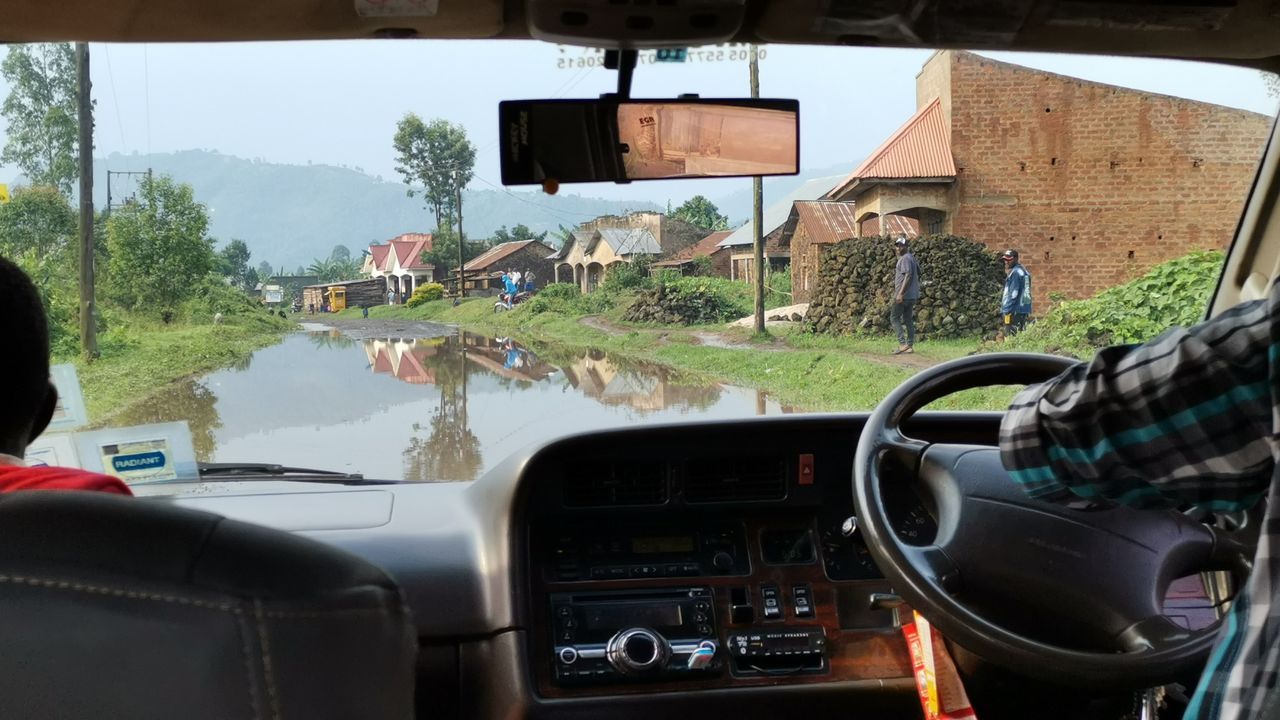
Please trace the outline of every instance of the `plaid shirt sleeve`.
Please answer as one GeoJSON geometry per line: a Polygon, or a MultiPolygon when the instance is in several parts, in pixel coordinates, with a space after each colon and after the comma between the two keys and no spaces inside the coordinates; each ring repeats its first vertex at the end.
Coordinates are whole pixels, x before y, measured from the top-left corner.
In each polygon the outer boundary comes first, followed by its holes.
{"type": "Polygon", "coordinates": [[[1015,398],[1001,426],[1000,441],[1003,464],[1031,496],[1056,501],[1103,499],[1137,507],[1173,507],[1191,504],[1215,511],[1249,507],[1265,494],[1271,481],[1276,422],[1271,365],[1277,354],[1277,322],[1280,318],[1280,294],[1273,288],[1270,299],[1245,303],[1201,325],[1188,329],[1176,328],[1145,344],[1109,348],[1046,383],[1028,388],[1015,398]]]}

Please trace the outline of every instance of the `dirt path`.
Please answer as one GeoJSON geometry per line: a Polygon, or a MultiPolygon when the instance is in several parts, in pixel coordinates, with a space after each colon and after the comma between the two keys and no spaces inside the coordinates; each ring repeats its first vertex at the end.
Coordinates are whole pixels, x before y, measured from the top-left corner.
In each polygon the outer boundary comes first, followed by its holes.
{"type": "Polygon", "coordinates": [[[612,325],[599,316],[584,316],[578,320],[583,325],[613,337],[624,335],[629,332],[612,325]]]}
{"type": "MultiPolygon", "coordinates": [[[[348,337],[356,340],[375,339],[392,337],[417,338],[425,338],[455,334],[456,328],[452,326],[434,322],[420,320],[389,318],[353,318],[327,317],[323,319],[323,326],[335,328],[348,337]]],[[[305,330],[311,322],[301,322],[305,330]]]]}
{"type": "MultiPolygon", "coordinates": [[[[742,350],[751,350],[765,352],[780,352],[794,349],[783,343],[762,344],[746,342],[722,333],[701,330],[690,333],[696,344],[723,349],[742,350]]],[[[896,355],[887,354],[883,355],[861,352],[854,352],[849,354],[859,359],[887,366],[921,370],[937,365],[939,361],[916,354],[896,355]]],[[[600,316],[586,316],[578,320],[581,324],[613,337],[627,334],[630,330],[613,325],[600,316]]],[[[654,330],[660,332],[659,339],[665,339],[668,333],[654,330]]]]}

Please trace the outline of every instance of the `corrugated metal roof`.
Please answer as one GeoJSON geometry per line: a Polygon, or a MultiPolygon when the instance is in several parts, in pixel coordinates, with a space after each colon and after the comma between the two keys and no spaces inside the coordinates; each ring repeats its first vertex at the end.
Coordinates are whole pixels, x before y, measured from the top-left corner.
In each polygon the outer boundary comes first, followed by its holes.
{"type": "Polygon", "coordinates": [[[957,173],[950,147],[950,141],[941,107],[940,99],[934,99],[931,103],[920,109],[882,144],[830,193],[829,197],[836,198],[857,180],[881,179],[953,178],[957,173]]]}
{"type": "Polygon", "coordinates": [[[536,240],[525,240],[503,243],[495,246],[463,265],[465,271],[470,271],[484,269],[495,263],[536,242],[536,240]]]}
{"type": "Polygon", "coordinates": [[[806,229],[811,242],[816,243],[835,243],[858,235],[855,204],[851,202],[821,201],[798,201],[794,205],[798,220],[806,229]]]}
{"type": "MultiPolygon", "coordinates": [[[[762,235],[767,236],[782,226],[786,221],[791,211],[793,203],[798,200],[817,200],[832,190],[843,177],[838,175],[819,178],[808,181],[779,201],[766,207],[763,212],[762,235]]],[[[748,222],[719,243],[719,247],[749,245],[753,243],[751,222],[748,222]]]]}
{"type": "Polygon", "coordinates": [[[690,261],[695,257],[708,256],[717,251],[719,242],[729,236],[733,232],[728,230],[712,232],[694,245],[685,248],[679,251],[666,260],[652,264],[652,266],[667,267],[674,267],[690,261]]]}
{"type": "Polygon", "coordinates": [[[654,235],[646,228],[621,229],[605,228],[598,231],[600,239],[607,243],[616,255],[621,256],[636,254],[661,254],[662,250],[654,235]]]}

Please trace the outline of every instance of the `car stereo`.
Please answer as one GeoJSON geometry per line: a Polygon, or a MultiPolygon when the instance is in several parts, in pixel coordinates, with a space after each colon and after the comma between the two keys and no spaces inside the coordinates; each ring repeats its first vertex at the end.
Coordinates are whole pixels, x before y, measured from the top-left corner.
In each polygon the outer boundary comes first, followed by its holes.
{"type": "Polygon", "coordinates": [[[546,560],[543,564],[549,581],[614,580],[635,578],[747,575],[750,570],[744,529],[739,525],[722,525],[709,528],[634,527],[630,528],[580,528],[558,532],[549,538],[546,560]]]}
{"type": "Polygon", "coordinates": [[[689,678],[719,673],[723,666],[717,640],[711,588],[706,587],[681,587],[630,591],[551,594],[550,598],[553,621],[554,677],[559,684],[610,683],[632,680],[689,678]]]}

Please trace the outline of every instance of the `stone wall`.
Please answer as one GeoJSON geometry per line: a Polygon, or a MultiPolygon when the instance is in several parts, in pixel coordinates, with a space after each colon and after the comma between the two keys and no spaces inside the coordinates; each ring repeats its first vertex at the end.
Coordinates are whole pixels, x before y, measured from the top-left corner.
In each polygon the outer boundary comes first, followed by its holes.
{"type": "MultiPolygon", "coordinates": [[[[935,235],[914,240],[910,247],[920,266],[921,296],[915,310],[917,337],[921,339],[986,335],[995,331],[1000,321],[999,306],[1005,275],[1001,262],[980,243],[949,235],[935,235]]],[[[849,239],[830,246],[822,255],[805,322],[812,331],[836,334],[866,333],[881,334],[890,332],[890,310],[893,303],[894,270],[897,258],[891,237],[849,239]]]]}

